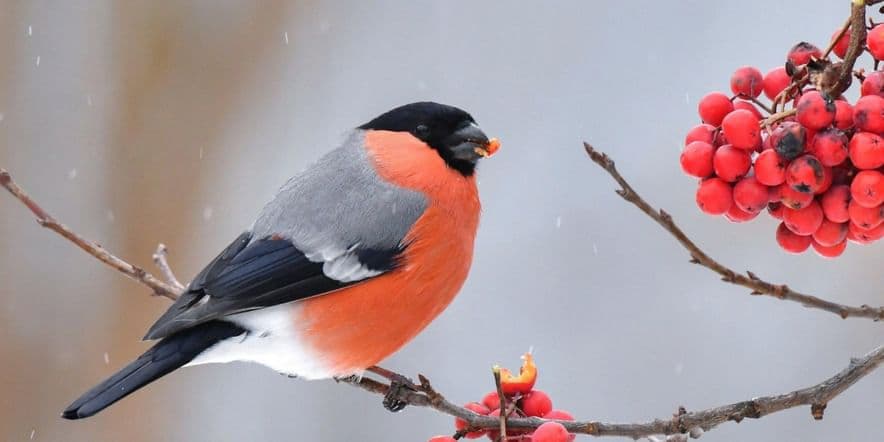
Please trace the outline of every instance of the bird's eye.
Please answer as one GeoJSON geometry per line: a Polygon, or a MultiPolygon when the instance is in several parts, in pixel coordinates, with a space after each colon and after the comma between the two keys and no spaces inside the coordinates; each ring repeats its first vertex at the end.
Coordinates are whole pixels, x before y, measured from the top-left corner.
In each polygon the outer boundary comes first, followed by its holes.
{"type": "Polygon", "coordinates": [[[418,125],[415,129],[415,132],[420,138],[429,134],[429,130],[428,126],[421,124],[422,125],[418,125]]]}

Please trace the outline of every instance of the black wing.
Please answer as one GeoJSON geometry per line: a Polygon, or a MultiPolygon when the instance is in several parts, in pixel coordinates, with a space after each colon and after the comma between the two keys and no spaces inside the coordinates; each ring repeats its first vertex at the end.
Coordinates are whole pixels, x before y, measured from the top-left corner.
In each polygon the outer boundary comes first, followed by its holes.
{"type": "MultiPolygon", "coordinates": [[[[253,241],[251,233],[247,232],[241,235],[196,276],[186,291],[156,322],[147,333],[144,339],[159,339],[196,325],[227,315],[270,306],[323,294],[363,281],[342,282],[327,276],[323,271],[323,263],[309,261],[303,252],[287,239],[264,238],[253,241]]],[[[354,251],[360,262],[370,270],[386,271],[395,267],[402,248],[391,250],[358,249],[354,251]]]]}

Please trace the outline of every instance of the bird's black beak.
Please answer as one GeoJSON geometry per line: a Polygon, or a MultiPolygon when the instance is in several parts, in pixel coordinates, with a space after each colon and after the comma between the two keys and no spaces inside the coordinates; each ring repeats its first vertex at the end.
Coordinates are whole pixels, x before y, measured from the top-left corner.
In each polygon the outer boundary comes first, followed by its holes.
{"type": "Polygon", "coordinates": [[[481,158],[489,157],[496,153],[500,146],[500,142],[495,138],[489,139],[483,131],[474,124],[470,124],[454,132],[445,143],[449,146],[454,158],[467,161],[474,162],[481,158]]]}

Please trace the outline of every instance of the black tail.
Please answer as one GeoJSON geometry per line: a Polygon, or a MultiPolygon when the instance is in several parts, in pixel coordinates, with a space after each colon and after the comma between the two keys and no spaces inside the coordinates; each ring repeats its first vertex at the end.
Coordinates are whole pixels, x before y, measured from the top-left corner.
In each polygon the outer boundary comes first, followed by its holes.
{"type": "Polygon", "coordinates": [[[188,363],[205,350],[220,341],[246,332],[246,330],[230,322],[212,321],[181,331],[162,340],[130,364],[84,394],[63,411],[62,417],[66,419],[78,419],[91,416],[153,381],[188,363]]]}

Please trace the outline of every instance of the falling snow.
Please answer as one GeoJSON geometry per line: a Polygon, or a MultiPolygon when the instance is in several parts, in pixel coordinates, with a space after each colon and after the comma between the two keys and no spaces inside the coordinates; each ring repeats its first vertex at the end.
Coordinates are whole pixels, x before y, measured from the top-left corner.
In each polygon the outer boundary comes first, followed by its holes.
{"type": "Polygon", "coordinates": [[[4,119],[5,118],[3,113],[0,113],[0,121],[1,123],[4,119]]]}
{"type": "Polygon", "coordinates": [[[209,221],[212,218],[213,214],[213,210],[211,206],[206,206],[203,210],[202,216],[205,221],[209,221]]]}
{"type": "Polygon", "coordinates": [[[32,429],[29,436],[29,439],[32,440],[35,438],[36,430],[37,429],[32,429]]]}
{"type": "Polygon", "coordinates": [[[72,180],[76,178],[78,175],[78,171],[75,167],[68,172],[68,178],[72,180]]]}
{"type": "Polygon", "coordinates": [[[289,43],[289,39],[287,31],[285,32],[284,33],[284,41],[287,46],[289,43]]]}
{"type": "Polygon", "coordinates": [[[32,25],[28,25],[27,34],[29,37],[33,35],[32,25]]]}
{"type": "Polygon", "coordinates": [[[36,66],[39,66],[41,61],[41,56],[38,55],[36,58],[36,66]]]}
{"type": "Polygon", "coordinates": [[[91,95],[87,95],[86,99],[87,105],[91,107],[93,104],[92,96],[91,95]]]}
{"type": "Polygon", "coordinates": [[[690,96],[688,92],[686,92],[685,95],[685,100],[686,104],[690,104],[690,96]]]}
{"type": "Polygon", "coordinates": [[[108,352],[104,352],[104,356],[103,354],[105,364],[109,364],[109,354],[108,352]]]}
{"type": "Polygon", "coordinates": [[[561,216],[557,216],[555,222],[556,228],[560,228],[562,223],[562,218],[561,216]]]}
{"type": "Polygon", "coordinates": [[[593,243],[592,245],[593,253],[595,256],[598,256],[598,249],[597,244],[593,243]]]}

